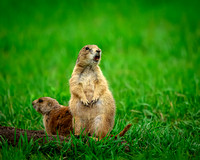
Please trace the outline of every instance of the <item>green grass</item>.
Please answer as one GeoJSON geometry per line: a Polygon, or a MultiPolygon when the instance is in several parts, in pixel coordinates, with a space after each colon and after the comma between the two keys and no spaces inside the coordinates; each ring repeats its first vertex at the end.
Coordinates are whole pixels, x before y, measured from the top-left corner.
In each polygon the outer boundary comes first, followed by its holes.
{"type": "Polygon", "coordinates": [[[79,51],[85,44],[97,44],[103,51],[102,60],[100,66],[109,83],[110,88],[115,98],[117,109],[114,128],[111,134],[117,134],[127,123],[132,123],[133,127],[124,137],[129,144],[130,152],[125,152],[122,145],[114,141],[97,142],[91,141],[89,146],[76,138],[73,142],[65,143],[59,151],[55,145],[51,143],[41,147],[27,143],[23,146],[12,147],[5,143],[1,144],[0,159],[63,159],[171,159],[200,159],[200,153],[200,66],[200,34],[199,1],[159,1],[155,0],[151,2],[143,0],[139,2],[135,1],[90,1],[59,1],[61,2],[37,0],[31,2],[25,1],[0,1],[0,124],[25,129],[43,129],[42,118],[33,108],[31,103],[34,99],[45,96],[56,98],[62,105],[67,105],[70,98],[68,78],[69,80],[79,51]],[[78,143],[73,148],[71,143],[78,143]]]}

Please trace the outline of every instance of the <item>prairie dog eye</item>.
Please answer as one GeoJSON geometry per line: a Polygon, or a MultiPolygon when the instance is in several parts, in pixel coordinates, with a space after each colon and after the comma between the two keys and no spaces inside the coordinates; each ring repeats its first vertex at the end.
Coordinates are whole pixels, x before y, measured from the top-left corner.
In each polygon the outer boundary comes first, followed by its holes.
{"type": "Polygon", "coordinates": [[[41,103],[44,101],[41,99],[40,98],[38,102],[41,103]]]}
{"type": "Polygon", "coordinates": [[[87,50],[89,50],[89,47],[84,48],[87,50]]]}

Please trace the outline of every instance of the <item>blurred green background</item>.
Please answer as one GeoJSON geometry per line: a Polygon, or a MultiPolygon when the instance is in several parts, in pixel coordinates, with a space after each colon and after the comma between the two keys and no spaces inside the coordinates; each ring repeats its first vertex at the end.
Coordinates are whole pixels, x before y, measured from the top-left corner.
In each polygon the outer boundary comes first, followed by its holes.
{"type": "MultiPolygon", "coordinates": [[[[199,133],[200,117],[200,86],[199,82],[200,78],[200,23],[199,10],[200,2],[197,0],[186,1],[176,0],[158,0],[148,1],[144,0],[136,1],[132,0],[128,1],[121,0],[117,1],[87,1],[68,1],[38,0],[30,1],[22,0],[18,1],[4,0],[0,2],[0,124],[3,125],[27,129],[43,129],[42,118],[32,107],[31,103],[34,99],[45,96],[56,98],[62,105],[67,105],[70,98],[69,87],[68,81],[71,75],[79,51],[85,44],[97,44],[102,50],[102,58],[100,66],[109,83],[110,88],[116,101],[117,110],[116,119],[117,124],[114,131],[123,128],[126,123],[131,122],[136,126],[143,123],[144,118],[149,119],[156,123],[161,123],[167,125],[178,126],[184,124],[181,129],[184,133],[198,137],[199,133]]],[[[199,145],[197,145],[194,152],[188,154],[194,156],[199,150],[199,145]]],[[[191,138],[187,143],[192,143],[191,138]]]]}

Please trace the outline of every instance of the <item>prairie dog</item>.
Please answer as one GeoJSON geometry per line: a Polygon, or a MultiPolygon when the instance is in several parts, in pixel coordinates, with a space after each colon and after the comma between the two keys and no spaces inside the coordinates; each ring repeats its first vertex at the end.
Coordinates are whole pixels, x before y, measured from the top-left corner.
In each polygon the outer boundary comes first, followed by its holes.
{"type": "Polygon", "coordinates": [[[33,101],[32,104],[36,111],[42,114],[43,116],[43,123],[46,131],[48,135],[56,135],[58,131],[58,133],[59,135],[66,136],[70,134],[70,132],[73,132],[72,123],[72,116],[70,112],[69,107],[66,107],[59,104],[55,99],[48,97],[42,97],[38,99],[33,101]]]}
{"type": "Polygon", "coordinates": [[[75,130],[75,135],[79,135],[84,128],[84,133],[91,135],[95,134],[95,136],[101,139],[107,135],[112,129],[114,124],[115,112],[115,102],[111,92],[110,91],[107,82],[101,71],[100,67],[98,65],[100,61],[101,57],[101,50],[95,45],[86,45],[80,50],[75,67],[74,68],[72,75],[69,81],[70,87],[71,97],[69,103],[69,107],[74,119],[72,122],[75,130]]]}

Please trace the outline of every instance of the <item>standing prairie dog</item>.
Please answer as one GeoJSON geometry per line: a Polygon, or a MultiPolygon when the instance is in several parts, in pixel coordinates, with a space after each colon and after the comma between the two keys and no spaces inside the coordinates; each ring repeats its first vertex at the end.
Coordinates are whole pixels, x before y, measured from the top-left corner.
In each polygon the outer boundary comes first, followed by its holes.
{"type": "Polygon", "coordinates": [[[55,99],[48,97],[42,97],[38,99],[37,99],[32,102],[32,104],[36,111],[42,114],[43,116],[43,123],[46,131],[48,135],[56,135],[58,131],[58,133],[59,135],[66,136],[70,134],[70,132],[73,132],[72,123],[72,116],[70,112],[69,107],[66,107],[59,104],[55,99]]]}
{"type": "Polygon", "coordinates": [[[78,56],[77,61],[75,66],[71,77],[69,81],[70,86],[71,98],[69,102],[69,107],[74,119],[72,122],[75,130],[75,135],[79,135],[84,128],[84,133],[91,135],[95,134],[95,136],[101,139],[107,135],[112,129],[114,124],[115,110],[115,102],[111,92],[110,91],[106,80],[102,73],[100,68],[98,65],[100,61],[101,57],[101,50],[95,45],[87,45],[81,49],[78,56]]]}

